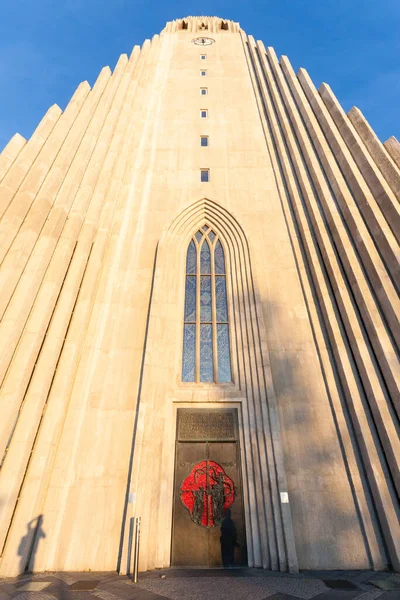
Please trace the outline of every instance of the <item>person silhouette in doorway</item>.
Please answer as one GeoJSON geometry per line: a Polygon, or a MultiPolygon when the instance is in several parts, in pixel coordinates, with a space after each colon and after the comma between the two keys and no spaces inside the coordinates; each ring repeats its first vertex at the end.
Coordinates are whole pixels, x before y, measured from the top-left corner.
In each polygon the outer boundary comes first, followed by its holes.
{"type": "Polygon", "coordinates": [[[235,565],[234,557],[237,538],[237,536],[235,524],[231,517],[231,510],[227,509],[223,520],[221,524],[221,535],[220,539],[221,547],[221,555],[223,567],[226,568],[231,567],[235,565]]]}

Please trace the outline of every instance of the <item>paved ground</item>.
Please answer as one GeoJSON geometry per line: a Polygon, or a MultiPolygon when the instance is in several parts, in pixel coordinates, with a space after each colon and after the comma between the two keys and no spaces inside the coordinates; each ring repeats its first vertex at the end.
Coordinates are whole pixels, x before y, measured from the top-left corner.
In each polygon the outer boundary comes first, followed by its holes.
{"type": "Polygon", "coordinates": [[[400,600],[400,575],[392,573],[380,573],[368,571],[336,572],[303,572],[297,576],[253,569],[215,570],[195,570],[169,569],[140,574],[139,584],[133,584],[129,578],[112,573],[47,573],[21,576],[15,579],[0,579],[0,600],[109,600],[273,600],[306,600],[314,598],[318,600],[400,600]]]}

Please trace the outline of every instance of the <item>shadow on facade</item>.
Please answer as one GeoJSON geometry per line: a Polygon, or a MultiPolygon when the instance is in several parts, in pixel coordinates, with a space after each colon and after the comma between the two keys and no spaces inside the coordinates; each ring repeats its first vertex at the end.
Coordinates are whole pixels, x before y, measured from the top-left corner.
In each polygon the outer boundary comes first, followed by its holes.
{"type": "MultiPolygon", "coordinates": [[[[364,523],[365,516],[371,523],[369,536],[373,535],[382,558],[382,564],[389,564],[381,530],[361,456],[361,452],[334,360],[331,354],[331,366],[335,381],[335,392],[341,403],[333,402],[320,354],[320,349],[314,336],[313,323],[309,320],[315,344],[308,351],[300,344],[290,352],[271,353],[271,370],[277,401],[290,501],[290,506],[300,569],[310,570],[309,563],[313,564],[312,570],[375,568],[371,550],[364,523]],[[306,359],[312,354],[317,355],[320,369],[320,385],[317,381],[319,373],[315,372],[313,377],[306,359]],[[348,435],[355,458],[349,458],[343,438],[348,435]],[[311,392],[309,383],[314,386],[311,392]]],[[[286,317],[279,306],[268,300],[264,306],[264,315],[268,313],[268,319],[278,315],[279,323],[286,317]]],[[[327,349],[330,342],[323,331],[327,349]]],[[[320,322],[324,331],[323,319],[320,315],[320,322]]]]}
{"type": "Polygon", "coordinates": [[[17,551],[20,561],[20,573],[22,574],[26,572],[34,572],[36,554],[39,546],[40,540],[46,538],[46,535],[43,529],[43,524],[44,518],[42,514],[28,522],[26,534],[22,537],[17,551]],[[27,551],[27,544],[29,548],[27,551]]]}

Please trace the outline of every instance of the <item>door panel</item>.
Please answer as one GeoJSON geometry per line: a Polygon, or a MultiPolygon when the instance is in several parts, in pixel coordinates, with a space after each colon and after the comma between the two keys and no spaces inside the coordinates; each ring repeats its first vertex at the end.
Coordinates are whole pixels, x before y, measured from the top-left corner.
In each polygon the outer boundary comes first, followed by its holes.
{"type": "Polygon", "coordinates": [[[191,518],[189,513],[182,503],[180,496],[180,489],[183,483],[195,465],[207,459],[207,443],[197,442],[178,443],[177,446],[175,471],[173,528],[172,561],[172,566],[207,566],[208,546],[208,529],[195,524],[191,518]]]}

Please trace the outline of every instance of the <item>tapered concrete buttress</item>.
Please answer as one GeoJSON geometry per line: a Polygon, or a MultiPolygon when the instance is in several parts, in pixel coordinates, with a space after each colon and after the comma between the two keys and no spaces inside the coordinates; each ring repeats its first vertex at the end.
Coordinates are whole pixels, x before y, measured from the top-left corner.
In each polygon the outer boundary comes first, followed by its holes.
{"type": "Polygon", "coordinates": [[[27,142],[25,138],[17,133],[11,139],[0,154],[0,181],[1,181],[11,165],[27,142]]]}
{"type": "Polygon", "coordinates": [[[400,170],[400,144],[397,139],[393,136],[392,135],[389,139],[384,142],[384,146],[395,163],[400,170]]]}
{"type": "MultiPolygon", "coordinates": [[[[349,119],[360,137],[391,188],[398,200],[400,200],[400,173],[399,169],[391,158],[384,146],[380,141],[362,113],[357,107],[353,107],[348,114],[349,119]]],[[[390,214],[386,218],[390,220],[390,214]]]]}
{"type": "MultiPolygon", "coordinates": [[[[1,181],[0,188],[1,192],[0,199],[0,214],[2,218],[0,225],[3,223],[3,216],[14,196],[18,191],[26,176],[29,174],[29,179],[26,186],[33,192],[35,179],[36,169],[30,170],[39,154],[41,159],[43,157],[40,153],[47,139],[51,133],[62,112],[58,105],[53,105],[48,111],[37,127],[33,134],[19,154],[1,181]]],[[[41,179],[35,182],[40,185],[41,179]]],[[[77,89],[76,95],[80,93],[77,89]]],[[[70,102],[74,103],[73,98],[70,102]]],[[[45,175],[46,171],[42,169],[45,175]]],[[[37,166],[41,165],[40,161],[37,166]]]]}

